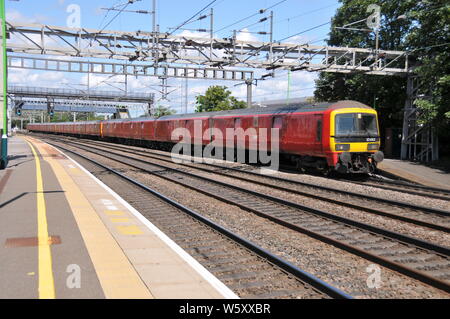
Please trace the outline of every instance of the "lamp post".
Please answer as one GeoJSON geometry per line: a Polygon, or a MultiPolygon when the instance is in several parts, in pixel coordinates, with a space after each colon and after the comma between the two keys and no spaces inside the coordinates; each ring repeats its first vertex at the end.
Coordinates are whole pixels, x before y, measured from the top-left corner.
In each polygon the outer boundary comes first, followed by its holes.
{"type": "Polygon", "coordinates": [[[0,169],[6,168],[8,163],[7,140],[8,121],[7,116],[7,66],[6,43],[6,32],[5,9],[5,0],[0,0],[0,14],[2,34],[1,54],[2,56],[1,63],[3,87],[2,88],[3,92],[2,97],[2,106],[1,104],[2,112],[2,119],[1,119],[3,123],[1,133],[1,148],[0,169]]]}

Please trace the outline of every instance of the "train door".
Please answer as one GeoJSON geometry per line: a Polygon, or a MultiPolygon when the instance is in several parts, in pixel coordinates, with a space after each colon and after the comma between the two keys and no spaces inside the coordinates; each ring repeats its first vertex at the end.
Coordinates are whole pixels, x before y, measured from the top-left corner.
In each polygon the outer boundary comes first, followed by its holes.
{"type": "Polygon", "coordinates": [[[274,116],[272,119],[272,123],[271,128],[274,129],[278,129],[278,141],[272,140],[272,134],[271,132],[269,138],[270,140],[270,144],[272,148],[272,143],[278,143],[278,147],[280,151],[284,149],[283,136],[284,129],[283,126],[283,116],[274,116]]]}
{"type": "Polygon", "coordinates": [[[321,155],[323,152],[323,115],[321,114],[315,114],[314,118],[315,122],[315,140],[313,148],[314,152],[318,155],[321,155]]]}
{"type": "Polygon", "coordinates": [[[212,141],[213,133],[212,135],[213,131],[212,129],[214,126],[214,120],[211,118],[209,118],[208,121],[208,125],[206,129],[207,130],[207,134],[204,135],[207,135],[207,143],[211,142],[212,141]]]}

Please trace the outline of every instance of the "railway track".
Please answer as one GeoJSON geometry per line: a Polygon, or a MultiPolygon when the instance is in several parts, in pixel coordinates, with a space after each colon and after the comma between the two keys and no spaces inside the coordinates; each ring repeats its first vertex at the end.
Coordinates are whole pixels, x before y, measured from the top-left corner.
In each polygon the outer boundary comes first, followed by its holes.
{"type": "Polygon", "coordinates": [[[391,190],[399,192],[421,196],[425,196],[431,198],[442,200],[450,201],[450,190],[441,188],[438,188],[421,185],[400,181],[391,180],[387,179],[382,179],[375,177],[371,177],[370,181],[358,182],[352,181],[352,183],[367,186],[388,190],[391,190]]]}
{"type": "Polygon", "coordinates": [[[354,254],[380,264],[386,267],[450,293],[450,249],[377,227],[362,223],[268,195],[256,192],[185,171],[140,159],[101,148],[65,140],[64,143],[83,151],[103,157],[130,168],[154,175],[230,204],[234,205],[295,231],[300,232],[319,240],[335,246],[354,254]]]}
{"type": "MultiPolygon", "coordinates": [[[[224,176],[259,185],[276,189],[289,193],[308,197],[335,204],[402,221],[440,231],[450,233],[450,212],[391,200],[322,186],[315,186],[315,184],[296,181],[290,179],[264,175],[257,173],[237,168],[229,167],[225,167],[221,165],[204,163],[194,165],[183,162],[183,166],[210,173],[224,176]],[[283,183],[283,186],[274,184],[274,180],[283,183]],[[339,194],[345,195],[346,198],[342,198],[339,194]]],[[[172,163],[172,159],[170,155],[127,148],[127,153],[143,156],[165,162],[172,163]]],[[[87,140],[86,143],[103,147],[107,147],[114,150],[123,151],[123,147],[113,145],[101,142],[95,142],[87,140]]]]}
{"type": "Polygon", "coordinates": [[[168,198],[162,194],[110,167],[58,144],[48,143],[72,155],[92,173],[117,192],[150,221],[160,229],[239,296],[243,298],[338,298],[351,299],[351,296],[269,252],[265,250],[196,212],[168,198]]]}

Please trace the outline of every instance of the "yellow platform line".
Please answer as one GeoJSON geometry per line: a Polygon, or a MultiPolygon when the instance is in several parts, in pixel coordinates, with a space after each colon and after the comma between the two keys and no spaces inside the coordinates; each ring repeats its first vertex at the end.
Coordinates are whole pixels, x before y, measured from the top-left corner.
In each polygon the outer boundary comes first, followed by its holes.
{"type": "MultiPolygon", "coordinates": [[[[45,160],[51,167],[58,180],[59,184],[63,187],[65,196],[74,216],[101,285],[106,298],[154,298],[118,244],[86,197],[72,178],[58,161],[50,156],[47,156],[45,160]]],[[[43,143],[33,140],[37,149],[42,153],[46,151],[43,143]]]]}
{"type": "Polygon", "coordinates": [[[31,149],[35,160],[36,167],[37,195],[37,209],[38,231],[38,266],[39,282],[38,290],[40,299],[55,299],[55,290],[53,273],[52,268],[52,258],[48,232],[48,227],[46,213],[46,208],[40,160],[33,145],[30,142],[26,141],[31,149]]]}

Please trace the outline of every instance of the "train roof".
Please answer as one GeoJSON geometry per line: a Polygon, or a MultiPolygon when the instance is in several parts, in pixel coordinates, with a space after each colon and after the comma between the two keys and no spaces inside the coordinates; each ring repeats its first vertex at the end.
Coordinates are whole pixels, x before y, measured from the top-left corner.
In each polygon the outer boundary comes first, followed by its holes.
{"type": "MultiPolygon", "coordinates": [[[[106,122],[112,123],[129,122],[131,121],[136,122],[162,120],[170,120],[188,118],[194,118],[228,116],[257,115],[255,114],[283,114],[294,113],[311,112],[324,111],[330,109],[336,109],[353,107],[369,109],[373,109],[371,107],[359,102],[351,100],[342,100],[344,101],[315,103],[299,103],[282,106],[254,107],[250,108],[238,109],[224,111],[178,114],[163,116],[157,119],[152,117],[144,117],[129,119],[111,119],[106,122]]],[[[44,123],[45,124],[77,124],[96,123],[105,122],[102,120],[96,120],[98,121],[80,122],[66,122],[44,123]]]]}
{"type": "Polygon", "coordinates": [[[255,115],[258,114],[277,114],[296,113],[309,112],[324,111],[330,109],[335,109],[353,107],[372,109],[371,107],[356,101],[348,100],[344,100],[346,101],[314,103],[306,103],[308,102],[281,106],[257,107],[210,112],[209,112],[167,115],[159,118],[159,120],[167,120],[197,117],[195,118],[204,117],[227,116],[255,115]]]}

